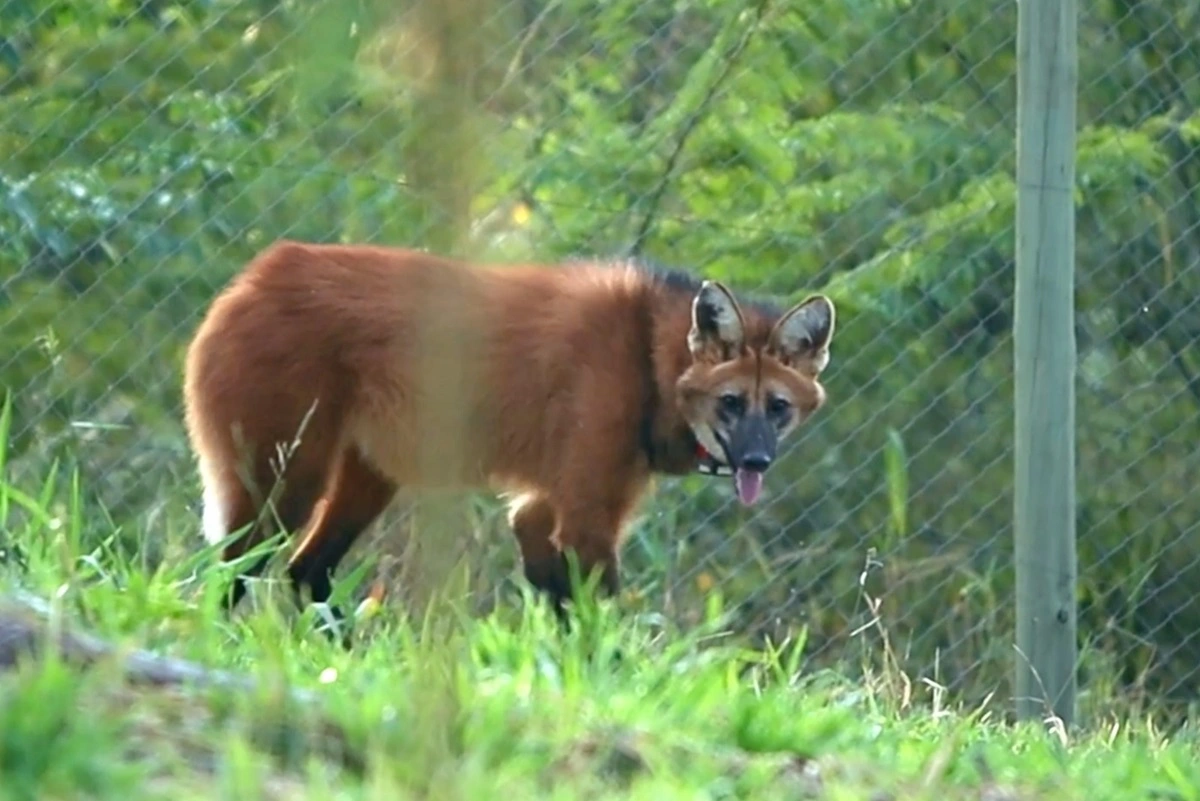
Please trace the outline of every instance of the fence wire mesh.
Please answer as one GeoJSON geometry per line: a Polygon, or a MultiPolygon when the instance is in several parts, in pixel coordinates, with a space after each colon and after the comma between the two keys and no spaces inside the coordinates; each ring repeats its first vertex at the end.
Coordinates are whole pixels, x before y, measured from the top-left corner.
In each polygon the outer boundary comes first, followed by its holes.
{"type": "MultiPolygon", "coordinates": [[[[792,298],[819,288],[840,305],[826,407],[786,451],[760,507],[740,511],[724,483],[699,477],[661,483],[623,553],[629,605],[692,623],[718,595],[740,633],[780,637],[806,630],[808,659],[878,667],[880,658],[976,699],[1008,682],[1012,655],[1012,317],[1016,5],[935,0],[791,3],[640,0],[447,0],[443,5],[370,2],[0,0],[0,373],[15,402],[8,480],[37,483],[53,463],[79,465],[94,500],[136,546],[158,557],[196,530],[197,482],[181,428],[181,351],[212,297],[255,251],[277,238],[431,246],[436,207],[469,222],[474,250],[493,260],[636,254],[725,280],[738,289],[792,298]]],[[[1081,4],[1078,161],[1079,517],[1083,688],[1109,685],[1152,702],[1182,701],[1195,693],[1200,614],[1193,587],[1200,578],[1199,502],[1187,477],[1197,464],[1200,219],[1200,7],[1186,0],[1081,4]]],[[[470,547],[483,554],[481,587],[513,574],[514,554],[499,508],[482,501],[470,547]]]]}

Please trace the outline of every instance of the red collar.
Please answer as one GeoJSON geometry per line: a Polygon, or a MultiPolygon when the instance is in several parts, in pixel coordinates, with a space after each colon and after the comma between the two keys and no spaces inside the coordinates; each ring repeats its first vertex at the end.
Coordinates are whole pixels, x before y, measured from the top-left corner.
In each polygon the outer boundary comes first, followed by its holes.
{"type": "Polygon", "coordinates": [[[732,475],[733,471],[728,465],[718,460],[701,444],[697,441],[696,450],[696,470],[701,473],[706,475],[725,476],[732,475]]]}

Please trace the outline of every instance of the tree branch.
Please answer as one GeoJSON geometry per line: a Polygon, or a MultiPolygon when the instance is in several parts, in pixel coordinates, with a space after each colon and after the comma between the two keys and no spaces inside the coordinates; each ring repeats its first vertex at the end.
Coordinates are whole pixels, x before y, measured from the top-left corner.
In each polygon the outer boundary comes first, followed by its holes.
{"type": "Polygon", "coordinates": [[[769,0],[762,0],[757,5],[755,18],[735,44],[724,57],[724,65],[711,83],[697,107],[686,118],[669,153],[664,170],[648,199],[647,208],[628,254],[635,257],[643,251],[649,232],[655,221],[665,194],[687,141],[705,115],[720,89],[732,73],[735,65],[764,19],[769,6],[769,0]]]}
{"type": "MultiPolygon", "coordinates": [[[[0,598],[0,670],[12,668],[25,656],[36,655],[48,647],[54,648],[67,663],[83,667],[89,667],[107,659],[120,661],[126,678],[133,683],[163,686],[187,685],[210,688],[217,687],[251,692],[258,686],[247,677],[139,649],[125,652],[90,634],[62,626],[58,616],[44,600],[23,594],[0,598]]],[[[319,700],[310,692],[293,688],[288,691],[289,700],[309,705],[319,700]]]]}

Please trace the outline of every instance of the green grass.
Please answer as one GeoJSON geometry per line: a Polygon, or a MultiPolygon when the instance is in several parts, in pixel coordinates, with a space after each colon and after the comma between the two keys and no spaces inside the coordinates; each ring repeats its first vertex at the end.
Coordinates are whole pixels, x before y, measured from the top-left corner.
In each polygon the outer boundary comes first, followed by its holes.
{"type": "Polygon", "coordinates": [[[541,605],[513,592],[488,616],[470,616],[435,598],[419,616],[391,604],[355,625],[353,649],[344,651],[319,632],[319,610],[294,613],[280,589],[265,583],[248,612],[228,618],[217,601],[230,573],[181,521],[160,531],[123,532],[120,522],[83,514],[86,487],[73,480],[27,488],[0,483],[0,543],[5,551],[0,590],[36,593],[56,609],[50,624],[78,626],[124,645],[146,648],[253,677],[259,688],[248,692],[146,687],[126,682],[111,662],[86,671],[68,665],[51,653],[0,674],[0,799],[134,798],[637,799],[1065,799],[1200,798],[1198,739],[1187,726],[1165,737],[1147,720],[1115,721],[1067,736],[1041,724],[1006,726],[989,710],[954,709],[938,692],[908,693],[919,682],[883,669],[858,682],[806,665],[803,639],[752,650],[738,646],[714,594],[699,627],[680,632],[654,617],[588,603],[570,633],[560,631],[541,605]],[[131,534],[168,555],[154,564],[120,546],[131,534]],[[311,690],[317,700],[290,701],[289,689],[311,690]]]}

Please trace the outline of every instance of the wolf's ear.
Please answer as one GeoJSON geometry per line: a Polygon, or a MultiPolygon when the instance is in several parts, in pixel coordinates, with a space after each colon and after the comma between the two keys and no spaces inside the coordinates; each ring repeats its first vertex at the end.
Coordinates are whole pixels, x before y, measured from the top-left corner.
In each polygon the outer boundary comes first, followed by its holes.
{"type": "Polygon", "coordinates": [[[705,280],[692,301],[692,325],[688,335],[688,345],[694,360],[699,361],[718,362],[730,359],[740,353],[744,344],[744,323],[741,312],[731,293],[720,283],[705,280]]]}
{"type": "Polygon", "coordinates": [[[803,301],[784,314],[774,327],[770,339],[770,350],[786,363],[815,376],[825,369],[829,361],[829,345],[834,332],[836,316],[834,304],[825,295],[815,295],[803,301]]]}

